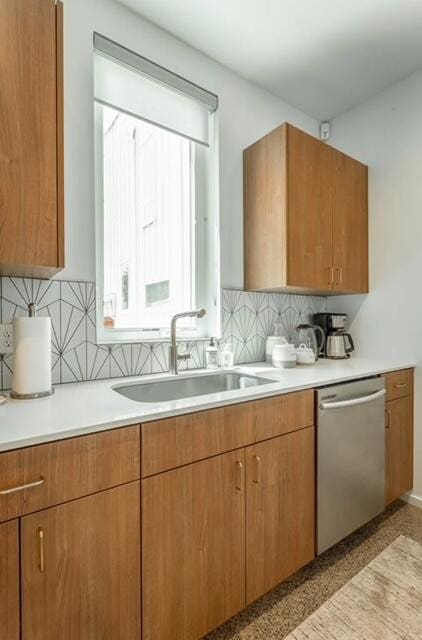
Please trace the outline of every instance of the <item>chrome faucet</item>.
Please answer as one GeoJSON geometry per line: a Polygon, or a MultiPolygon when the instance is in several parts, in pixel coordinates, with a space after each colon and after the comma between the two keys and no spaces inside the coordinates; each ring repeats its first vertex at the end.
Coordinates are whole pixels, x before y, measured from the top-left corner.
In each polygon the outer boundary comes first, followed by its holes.
{"type": "Polygon", "coordinates": [[[169,372],[174,375],[178,375],[178,368],[177,364],[179,360],[186,360],[190,359],[191,353],[179,354],[177,349],[176,334],[176,323],[178,319],[186,317],[195,317],[202,318],[206,314],[206,310],[203,307],[202,309],[179,313],[172,317],[170,327],[170,338],[171,340],[169,348],[169,372]]]}

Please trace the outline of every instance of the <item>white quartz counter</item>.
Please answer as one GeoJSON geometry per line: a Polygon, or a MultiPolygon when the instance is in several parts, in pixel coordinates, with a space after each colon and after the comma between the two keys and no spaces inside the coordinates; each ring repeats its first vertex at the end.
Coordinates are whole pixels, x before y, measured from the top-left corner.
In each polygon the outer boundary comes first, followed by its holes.
{"type": "MultiPolygon", "coordinates": [[[[320,360],[313,366],[301,366],[287,370],[276,369],[262,362],[233,368],[238,371],[260,375],[275,381],[269,384],[174,401],[158,403],[141,403],[128,399],[113,391],[113,387],[122,383],[147,382],[169,377],[168,374],[66,384],[56,386],[54,396],[35,400],[8,400],[0,406],[0,452],[41,443],[90,433],[111,428],[140,423],[176,415],[312,388],[343,382],[416,366],[412,362],[389,361],[352,358],[340,361],[320,360]]],[[[179,374],[184,376],[201,375],[203,370],[179,374]]]]}

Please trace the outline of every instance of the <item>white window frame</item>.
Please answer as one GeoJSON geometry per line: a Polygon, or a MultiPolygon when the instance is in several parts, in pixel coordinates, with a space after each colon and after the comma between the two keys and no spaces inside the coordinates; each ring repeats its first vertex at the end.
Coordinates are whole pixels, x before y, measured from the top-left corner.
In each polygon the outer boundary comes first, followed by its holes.
{"type": "MultiPolygon", "coordinates": [[[[221,337],[221,294],[220,271],[219,214],[219,166],[218,109],[210,115],[210,147],[196,144],[195,179],[195,186],[203,184],[203,189],[195,188],[195,206],[196,218],[195,248],[196,262],[193,283],[195,290],[195,304],[197,308],[206,307],[207,315],[197,323],[191,322],[183,327],[181,322],[178,328],[179,336],[187,340],[204,340],[211,336],[221,337]],[[205,253],[206,260],[201,261],[199,257],[205,253]]],[[[95,152],[96,268],[96,320],[97,342],[103,344],[146,342],[160,342],[169,338],[169,327],[164,329],[124,328],[104,328],[104,251],[103,240],[104,236],[103,197],[103,127],[101,106],[94,102],[95,152]]]]}

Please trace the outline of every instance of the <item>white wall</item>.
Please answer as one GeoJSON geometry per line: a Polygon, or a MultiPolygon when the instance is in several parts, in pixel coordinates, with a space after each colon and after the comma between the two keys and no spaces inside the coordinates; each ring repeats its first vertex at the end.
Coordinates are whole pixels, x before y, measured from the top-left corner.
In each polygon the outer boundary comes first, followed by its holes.
{"type": "Polygon", "coordinates": [[[279,99],[240,78],[227,69],[111,0],[65,0],[65,175],[66,197],[66,269],[59,274],[59,279],[95,280],[94,231],[94,158],[92,33],[96,31],[114,40],[218,94],[220,99],[220,139],[222,284],[228,287],[243,287],[242,149],[286,120],[316,135],[318,128],[317,122],[279,99]]]}
{"type": "MultiPolygon", "coordinates": [[[[329,301],[330,310],[350,312],[352,320],[351,330],[355,338],[359,355],[402,359],[416,362],[419,367],[422,363],[422,72],[418,72],[367,102],[333,121],[332,144],[370,165],[370,295],[333,298],[329,301]]],[[[416,405],[415,424],[415,493],[422,497],[422,376],[418,368],[416,375],[415,398],[416,405]]]]}

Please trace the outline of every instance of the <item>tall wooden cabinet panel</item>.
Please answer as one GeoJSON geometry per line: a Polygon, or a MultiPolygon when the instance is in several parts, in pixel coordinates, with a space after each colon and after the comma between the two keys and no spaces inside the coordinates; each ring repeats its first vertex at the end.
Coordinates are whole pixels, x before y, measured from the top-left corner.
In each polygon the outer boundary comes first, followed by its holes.
{"type": "Polygon", "coordinates": [[[83,640],[139,640],[141,632],[140,625],[140,483],[137,481],[27,516],[21,519],[22,595],[22,627],[24,640],[83,640]]]}
{"type": "Polygon", "coordinates": [[[196,640],[245,607],[245,503],[244,450],[239,450],[145,479],[142,483],[143,530],[142,534],[143,640],[196,640]]]}
{"type": "Polygon", "coordinates": [[[338,151],[333,149],[332,154],[333,186],[333,246],[334,290],[343,292],[364,293],[368,291],[368,167],[338,151]]]}
{"type": "Polygon", "coordinates": [[[325,293],[359,293],[368,291],[368,236],[367,167],[297,128],[285,123],[252,145],[244,151],[244,198],[245,288],[249,290],[280,290],[325,293]]]}
{"type": "Polygon", "coordinates": [[[288,127],[287,132],[288,136],[287,151],[288,156],[287,169],[287,240],[286,244],[287,264],[287,284],[292,288],[322,290],[329,287],[331,274],[332,258],[332,198],[331,187],[332,157],[331,148],[323,144],[315,138],[293,127],[288,127]]]}
{"type": "Polygon", "coordinates": [[[246,549],[247,603],[252,602],[310,561],[315,555],[314,518],[315,509],[314,500],[314,428],[311,427],[246,448],[246,472],[247,479],[246,498],[246,549]]]}
{"type": "Polygon", "coordinates": [[[1,89],[0,110],[0,272],[4,274],[35,276],[50,276],[63,266],[63,154],[62,136],[63,132],[62,59],[62,5],[54,0],[0,0],[0,85],[1,89]]]}
{"type": "Polygon", "coordinates": [[[0,636],[6,640],[19,640],[20,636],[20,615],[19,592],[20,579],[19,578],[19,530],[18,521],[14,520],[0,525],[0,636]]]}
{"type": "Polygon", "coordinates": [[[386,402],[386,504],[391,503],[408,491],[412,489],[413,485],[413,395],[402,397],[386,402]]]}
{"type": "Polygon", "coordinates": [[[277,289],[283,283],[287,283],[287,266],[284,248],[287,244],[286,228],[287,203],[284,196],[287,184],[287,125],[276,129],[243,152],[244,205],[244,269],[245,287],[250,290],[259,289],[277,289]]]}

